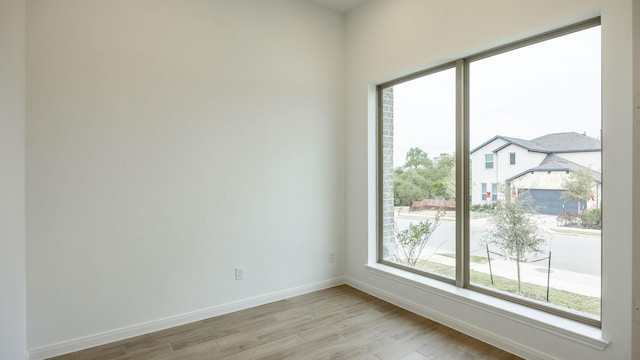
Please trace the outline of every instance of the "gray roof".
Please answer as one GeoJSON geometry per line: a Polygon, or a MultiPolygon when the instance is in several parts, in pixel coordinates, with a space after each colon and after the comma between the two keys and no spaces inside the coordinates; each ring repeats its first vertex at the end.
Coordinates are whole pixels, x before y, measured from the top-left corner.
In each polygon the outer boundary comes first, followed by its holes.
{"type": "Polygon", "coordinates": [[[549,154],[554,153],[581,152],[600,151],[601,147],[599,140],[580,134],[573,132],[564,132],[545,135],[534,139],[528,140],[498,135],[482,144],[471,151],[473,153],[483,147],[497,139],[501,139],[507,142],[505,144],[493,150],[493,152],[497,152],[510,145],[515,145],[523,148],[529,151],[549,154]]]}
{"type": "Polygon", "coordinates": [[[600,141],[585,134],[580,134],[573,132],[566,132],[564,133],[558,133],[545,135],[531,140],[530,142],[534,143],[538,147],[546,149],[550,152],[575,152],[596,151],[600,151],[601,147],[600,141]]]}
{"type": "Polygon", "coordinates": [[[534,152],[539,152],[548,153],[549,151],[533,142],[534,141],[502,136],[499,137],[508,142],[494,150],[494,152],[497,152],[508,146],[513,144],[534,152]]]}
{"type": "Polygon", "coordinates": [[[537,167],[531,168],[516,175],[506,180],[507,182],[513,180],[529,173],[538,172],[562,171],[567,172],[571,172],[582,169],[589,170],[594,180],[599,183],[601,182],[601,173],[588,168],[555,155],[549,153],[545,158],[537,167]]]}

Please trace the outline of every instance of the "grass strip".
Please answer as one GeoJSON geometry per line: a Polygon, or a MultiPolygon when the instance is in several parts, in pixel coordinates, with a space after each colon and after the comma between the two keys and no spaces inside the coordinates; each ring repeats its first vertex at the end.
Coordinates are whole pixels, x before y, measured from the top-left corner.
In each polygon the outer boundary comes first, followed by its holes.
{"type": "MultiPolygon", "coordinates": [[[[546,302],[547,288],[544,286],[523,282],[521,284],[522,293],[518,295],[517,288],[517,280],[509,279],[504,277],[493,275],[494,284],[491,283],[491,276],[488,274],[471,270],[470,275],[472,284],[478,286],[494,289],[511,293],[516,296],[522,296],[529,299],[546,302]]],[[[600,317],[601,299],[597,297],[593,297],[553,288],[549,288],[549,303],[559,307],[575,311],[600,317]]],[[[424,261],[417,264],[418,269],[451,278],[455,278],[455,268],[448,265],[432,262],[424,261]]]]}

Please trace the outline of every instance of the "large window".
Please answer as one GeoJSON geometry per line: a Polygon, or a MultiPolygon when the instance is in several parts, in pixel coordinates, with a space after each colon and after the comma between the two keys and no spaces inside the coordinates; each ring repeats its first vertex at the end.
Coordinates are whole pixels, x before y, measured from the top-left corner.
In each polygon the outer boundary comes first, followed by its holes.
{"type": "Polygon", "coordinates": [[[600,259],[602,218],[601,193],[600,29],[599,20],[592,20],[383,84],[378,87],[379,119],[379,262],[595,325],[600,324],[600,259]]]}

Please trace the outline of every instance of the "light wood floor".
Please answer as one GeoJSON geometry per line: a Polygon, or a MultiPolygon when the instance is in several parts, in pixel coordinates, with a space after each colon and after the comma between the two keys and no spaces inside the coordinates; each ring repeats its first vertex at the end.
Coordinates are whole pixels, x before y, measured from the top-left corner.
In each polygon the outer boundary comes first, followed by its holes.
{"type": "Polygon", "coordinates": [[[512,360],[520,358],[439,324],[416,315],[345,285],[336,287],[193,323],[53,358],[57,360],[120,360],[237,359],[349,359],[390,360],[394,359],[411,360],[438,359],[507,359],[512,360]]]}

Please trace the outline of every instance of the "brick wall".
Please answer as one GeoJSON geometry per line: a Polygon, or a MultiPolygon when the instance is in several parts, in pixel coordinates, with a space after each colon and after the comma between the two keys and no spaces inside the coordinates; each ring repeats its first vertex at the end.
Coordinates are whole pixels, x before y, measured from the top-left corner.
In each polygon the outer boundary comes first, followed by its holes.
{"type": "Polygon", "coordinates": [[[387,259],[393,256],[394,250],[393,246],[395,237],[394,228],[394,213],[393,172],[394,168],[393,161],[393,138],[394,134],[393,123],[393,109],[394,101],[393,88],[389,87],[382,91],[382,124],[381,128],[382,136],[382,168],[383,172],[382,179],[382,218],[383,228],[382,232],[383,248],[383,258],[387,259]]]}

